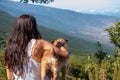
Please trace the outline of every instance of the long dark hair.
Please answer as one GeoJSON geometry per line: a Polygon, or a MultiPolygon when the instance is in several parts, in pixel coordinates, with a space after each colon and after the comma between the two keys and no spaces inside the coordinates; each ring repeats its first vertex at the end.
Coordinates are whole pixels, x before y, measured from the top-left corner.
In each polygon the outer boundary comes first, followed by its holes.
{"type": "Polygon", "coordinates": [[[27,64],[29,60],[28,61],[28,56],[26,51],[25,50],[27,46],[29,41],[32,39],[36,39],[41,38],[41,36],[37,28],[36,20],[33,16],[28,14],[23,14],[25,15],[21,15],[16,21],[9,36],[9,37],[8,41],[6,45],[4,58],[5,66],[6,66],[15,73],[18,74],[19,72],[19,75],[23,75],[26,70],[27,68],[28,70],[28,64],[27,64]]]}

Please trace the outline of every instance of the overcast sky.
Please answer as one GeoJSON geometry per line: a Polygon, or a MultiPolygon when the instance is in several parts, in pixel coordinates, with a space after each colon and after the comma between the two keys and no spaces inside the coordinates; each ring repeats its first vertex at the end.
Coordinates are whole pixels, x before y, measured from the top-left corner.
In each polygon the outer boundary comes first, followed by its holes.
{"type": "MultiPolygon", "coordinates": [[[[120,0],[53,0],[55,1],[45,6],[56,7],[57,8],[68,9],[76,11],[92,11],[90,12],[94,11],[92,12],[97,11],[102,11],[100,12],[108,11],[112,11],[119,12],[120,10],[120,0]]],[[[18,0],[13,0],[16,1],[20,1],[18,0]]]]}

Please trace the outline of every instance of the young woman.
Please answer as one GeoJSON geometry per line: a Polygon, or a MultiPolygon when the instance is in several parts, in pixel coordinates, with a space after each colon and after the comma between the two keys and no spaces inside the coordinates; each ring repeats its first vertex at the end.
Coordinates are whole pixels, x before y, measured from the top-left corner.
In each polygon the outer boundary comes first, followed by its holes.
{"type": "MultiPolygon", "coordinates": [[[[67,58],[69,56],[67,51],[63,48],[59,49],[47,41],[42,39],[40,34],[37,28],[36,20],[33,16],[28,14],[24,14],[24,15],[19,16],[15,23],[9,36],[8,42],[7,42],[5,50],[4,60],[6,68],[7,74],[7,76],[8,80],[40,80],[40,62],[42,57],[42,53],[46,50],[50,49],[55,51],[56,53],[65,58],[67,58]]],[[[46,80],[48,79],[46,76],[46,80]]]]}

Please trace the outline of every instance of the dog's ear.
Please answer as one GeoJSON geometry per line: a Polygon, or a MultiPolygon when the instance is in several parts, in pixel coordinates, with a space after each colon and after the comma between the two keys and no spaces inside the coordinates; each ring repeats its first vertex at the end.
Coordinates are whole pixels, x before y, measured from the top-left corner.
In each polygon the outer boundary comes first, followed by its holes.
{"type": "Polygon", "coordinates": [[[68,44],[68,40],[66,39],[65,40],[68,44]]]}
{"type": "Polygon", "coordinates": [[[53,44],[55,41],[55,40],[50,42],[53,44]]]}

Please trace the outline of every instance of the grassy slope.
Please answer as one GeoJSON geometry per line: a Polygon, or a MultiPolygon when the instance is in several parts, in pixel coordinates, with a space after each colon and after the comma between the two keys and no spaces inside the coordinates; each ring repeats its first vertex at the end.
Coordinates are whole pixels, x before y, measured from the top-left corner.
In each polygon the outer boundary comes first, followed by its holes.
{"type": "MultiPolygon", "coordinates": [[[[45,27],[39,26],[38,28],[41,33],[43,38],[49,41],[51,41],[60,37],[63,38],[70,40],[69,41],[69,49],[72,54],[76,54],[81,55],[85,54],[87,52],[93,51],[95,49],[94,44],[94,43],[83,40],[82,39],[70,36],[64,34],[59,32],[45,27]]],[[[16,18],[12,16],[5,12],[1,11],[0,12],[0,22],[1,20],[0,25],[0,31],[8,31],[9,33],[10,29],[10,25],[11,27],[13,23],[16,18]]]]}

